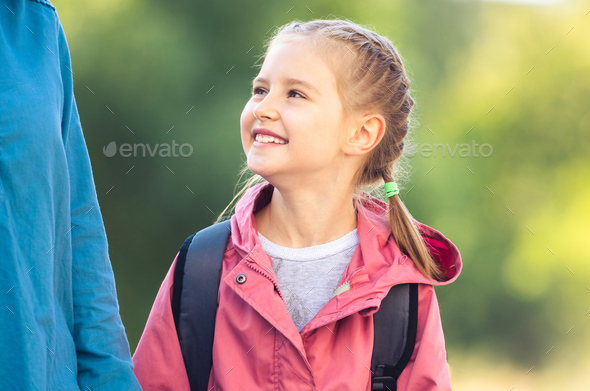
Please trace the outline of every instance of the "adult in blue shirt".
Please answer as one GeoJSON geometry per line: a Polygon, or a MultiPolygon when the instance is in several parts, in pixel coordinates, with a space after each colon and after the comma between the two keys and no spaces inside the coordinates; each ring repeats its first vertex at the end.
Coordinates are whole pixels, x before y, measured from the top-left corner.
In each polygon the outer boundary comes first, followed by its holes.
{"type": "Polygon", "coordinates": [[[0,390],[142,390],[133,373],[128,343],[120,317],[112,268],[109,260],[104,226],[97,199],[90,163],[73,92],[73,77],[69,51],[64,32],[56,10],[48,0],[2,0],[0,10],[0,273],[0,390]]]}

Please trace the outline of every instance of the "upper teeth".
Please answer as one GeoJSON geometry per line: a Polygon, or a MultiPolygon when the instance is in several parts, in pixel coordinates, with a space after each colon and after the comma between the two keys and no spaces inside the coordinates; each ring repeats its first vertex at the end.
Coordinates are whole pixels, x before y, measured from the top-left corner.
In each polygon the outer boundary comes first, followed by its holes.
{"type": "Polygon", "coordinates": [[[264,135],[259,133],[259,134],[256,135],[256,141],[265,143],[272,142],[280,144],[286,144],[283,140],[270,136],[264,135]]]}

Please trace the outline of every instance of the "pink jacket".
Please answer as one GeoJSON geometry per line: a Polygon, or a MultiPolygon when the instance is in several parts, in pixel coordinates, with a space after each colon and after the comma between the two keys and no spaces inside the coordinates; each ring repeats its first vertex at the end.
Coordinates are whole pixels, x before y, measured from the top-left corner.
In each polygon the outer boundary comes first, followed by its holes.
{"type": "MultiPolygon", "coordinates": [[[[413,355],[398,379],[398,391],[418,391],[451,390],[442,325],[434,285],[445,285],[455,280],[461,271],[462,264],[458,248],[438,231],[419,223],[433,254],[443,267],[448,280],[444,282],[434,282],[425,278],[408,258],[402,255],[390,234],[385,215],[389,205],[374,197],[359,210],[357,226],[360,242],[339,284],[350,282],[350,289],[334,296],[300,332],[295,327],[279,289],[272,268],[272,259],[262,249],[253,213],[269,202],[274,188],[270,183],[264,182],[249,189],[237,205],[231,220],[232,231],[225,251],[220,282],[213,351],[213,361],[208,390],[286,390],[351,391],[370,390],[370,366],[373,344],[373,315],[392,286],[404,283],[419,283],[418,318],[417,336],[413,355]],[[238,284],[235,277],[245,273],[246,283],[238,284]]],[[[144,391],[161,390],[191,391],[175,328],[171,307],[175,259],[160,288],[151,311],[143,334],[133,357],[134,371],[144,391]]]]}

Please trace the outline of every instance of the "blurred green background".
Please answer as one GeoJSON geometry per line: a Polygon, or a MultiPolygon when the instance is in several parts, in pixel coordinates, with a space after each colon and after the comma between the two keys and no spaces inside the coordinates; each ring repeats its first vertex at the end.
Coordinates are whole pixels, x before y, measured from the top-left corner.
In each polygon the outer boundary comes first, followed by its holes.
{"type": "Polygon", "coordinates": [[[443,156],[439,146],[436,157],[417,154],[411,158],[412,176],[403,189],[405,203],[417,219],[441,231],[460,248],[465,266],[461,276],[453,285],[437,288],[454,389],[577,389],[590,390],[590,313],[590,36],[590,5],[587,1],[491,2],[463,1],[317,1],[312,3],[258,1],[54,0],[70,45],[78,107],[93,166],[99,200],[106,226],[122,315],[133,353],[161,282],[185,237],[212,223],[233,197],[239,169],[245,158],[240,139],[239,116],[250,95],[250,83],[257,73],[254,63],[272,29],[294,19],[346,17],[389,37],[404,57],[417,104],[415,114],[419,122],[413,137],[418,145],[448,144],[452,151],[456,144],[490,144],[494,152],[488,157],[443,156]],[[195,149],[190,157],[106,157],[102,149],[111,143],[173,144],[189,143],[195,149]]]}

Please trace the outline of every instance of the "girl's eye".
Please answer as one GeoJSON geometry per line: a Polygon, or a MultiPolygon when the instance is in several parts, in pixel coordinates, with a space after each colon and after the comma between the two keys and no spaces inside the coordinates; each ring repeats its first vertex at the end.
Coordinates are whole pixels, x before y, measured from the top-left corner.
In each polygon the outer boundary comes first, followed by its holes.
{"type": "MultiPolygon", "coordinates": [[[[257,87],[252,90],[253,95],[259,95],[260,92],[266,92],[262,89],[263,88],[257,87]]],[[[299,95],[299,97],[304,98],[298,91],[294,90],[290,90],[288,96],[292,96],[290,95],[295,94],[299,95]]]]}
{"type": "Polygon", "coordinates": [[[291,90],[290,92],[289,90],[289,94],[290,96],[293,92],[294,93],[298,95],[303,98],[303,97],[299,92],[295,90],[291,90]]]}

